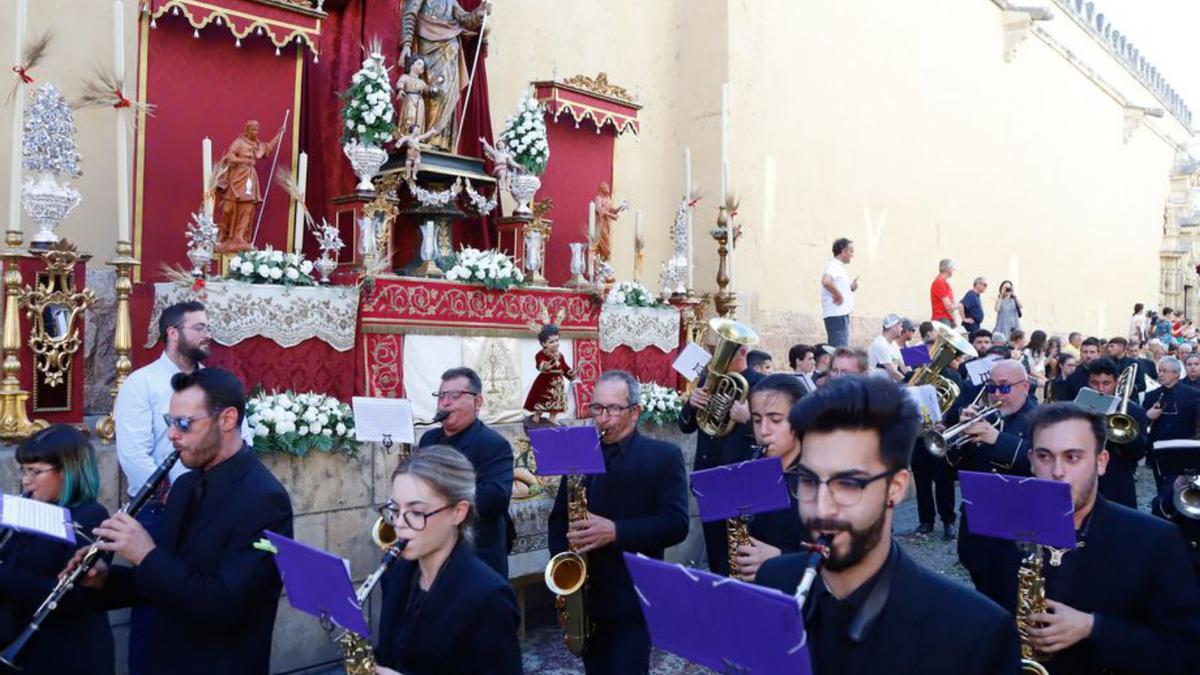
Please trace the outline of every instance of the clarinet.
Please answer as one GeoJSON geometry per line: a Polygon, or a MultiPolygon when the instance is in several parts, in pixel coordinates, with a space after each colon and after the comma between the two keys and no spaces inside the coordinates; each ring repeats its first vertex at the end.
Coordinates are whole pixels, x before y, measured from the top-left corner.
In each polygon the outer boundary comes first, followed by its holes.
{"type": "Polygon", "coordinates": [[[831,547],[832,535],[823,535],[814,543],[804,543],[805,547],[816,555],[811,556],[803,575],[794,595],[800,611],[803,612],[804,604],[821,566],[831,553],[831,547]]]}
{"type": "MultiPolygon", "coordinates": [[[[28,625],[0,654],[0,663],[19,670],[15,663],[24,647],[59,604],[63,598],[94,566],[103,554],[98,545],[106,540],[97,538],[74,569],[60,578],[56,586],[36,610],[28,625]]],[[[158,485],[168,474],[179,458],[180,452],[177,448],[157,468],[138,492],[119,512],[135,517],[153,495],[158,485]]]]}

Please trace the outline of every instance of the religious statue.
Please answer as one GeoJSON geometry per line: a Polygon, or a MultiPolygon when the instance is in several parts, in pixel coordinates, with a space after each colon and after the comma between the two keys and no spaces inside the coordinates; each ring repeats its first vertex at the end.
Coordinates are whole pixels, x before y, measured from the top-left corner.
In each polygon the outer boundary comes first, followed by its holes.
{"type": "MultiPolygon", "coordinates": [[[[540,426],[543,415],[548,415],[549,425],[557,425],[556,419],[559,414],[565,411],[567,406],[566,391],[563,381],[564,376],[568,381],[575,381],[575,373],[569,366],[559,349],[560,333],[559,325],[565,316],[564,311],[560,310],[554,320],[550,320],[548,313],[543,306],[542,311],[542,323],[538,335],[538,339],[543,348],[535,355],[535,363],[538,373],[525,400],[523,408],[531,413],[530,423],[534,426],[540,426]]],[[[537,327],[537,323],[530,326],[537,327]]]]}
{"type": "Polygon", "coordinates": [[[496,178],[498,189],[508,191],[511,183],[510,172],[520,172],[524,169],[515,161],[513,153],[509,150],[503,140],[498,140],[494,147],[481,136],[479,139],[484,149],[484,153],[493,164],[492,174],[496,178]]]}
{"type": "Polygon", "coordinates": [[[240,252],[252,248],[252,224],[256,209],[262,201],[259,178],[255,168],[256,162],[275,150],[282,138],[284,131],[283,126],[272,140],[265,142],[258,139],[259,123],[255,120],[248,120],[241,135],[234,140],[220,161],[216,188],[222,204],[219,222],[218,243],[215,250],[222,253],[240,252]]]}
{"type": "Polygon", "coordinates": [[[404,130],[414,128],[423,133],[426,129],[426,99],[440,95],[442,91],[441,87],[429,84],[426,80],[426,67],[424,59],[416,57],[408,67],[408,71],[398,77],[395,86],[397,94],[397,108],[399,112],[397,128],[404,130]]]}
{"type": "Polygon", "coordinates": [[[488,0],[473,11],[467,12],[454,0],[404,0],[401,12],[401,41],[400,62],[407,62],[412,55],[422,60],[422,70],[427,70],[426,81],[440,83],[441,94],[425,101],[425,130],[436,131],[429,144],[441,150],[456,152],[457,129],[455,117],[461,97],[469,82],[468,59],[463,52],[463,35],[480,29],[492,6],[488,0]]]}
{"type": "Polygon", "coordinates": [[[593,200],[597,224],[596,240],[594,244],[597,257],[603,262],[610,262],[612,253],[611,234],[612,225],[624,210],[628,208],[627,201],[617,205],[612,198],[612,192],[608,182],[601,182],[596,195],[593,200]]]}
{"type": "Polygon", "coordinates": [[[405,161],[403,174],[406,181],[412,181],[416,176],[421,160],[420,145],[436,133],[432,129],[421,132],[416,124],[409,126],[409,132],[396,141],[396,147],[405,149],[405,161]]]}

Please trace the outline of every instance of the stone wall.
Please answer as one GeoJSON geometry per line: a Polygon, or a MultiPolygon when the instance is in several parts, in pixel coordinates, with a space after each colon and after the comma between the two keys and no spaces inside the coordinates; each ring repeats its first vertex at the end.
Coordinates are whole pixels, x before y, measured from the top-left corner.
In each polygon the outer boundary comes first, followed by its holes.
{"type": "MultiPolygon", "coordinates": [[[[385,454],[380,446],[364,445],[358,457],[333,456],[314,452],[303,458],[277,455],[263,456],[263,462],[279,479],[292,497],[295,539],[347,558],[356,585],[372,571],[379,561],[379,550],[370,542],[369,529],[377,516],[375,506],[386,501],[390,488],[390,475],[398,460],[397,454],[385,454]]],[[[292,609],[284,596],[281,600],[273,638],[272,673],[280,673],[331,665],[339,655],[316,619],[292,609]]],[[[124,485],[113,446],[97,446],[102,482],[102,501],[110,511],[115,510],[124,485]]],[[[691,503],[692,521],[687,541],[668,550],[668,560],[685,563],[698,561],[703,547],[694,500],[691,503]]],[[[110,614],[117,645],[117,675],[124,675],[128,634],[128,611],[122,610],[110,614]]],[[[686,466],[690,468],[695,447],[694,436],[682,436],[676,428],[649,427],[643,432],[678,444],[684,449],[686,466]]],[[[0,485],[7,491],[20,489],[11,445],[0,448],[0,485]]],[[[493,427],[510,440],[520,433],[520,425],[512,424],[493,427]]],[[[377,626],[378,590],[370,600],[371,625],[377,626]]]]}

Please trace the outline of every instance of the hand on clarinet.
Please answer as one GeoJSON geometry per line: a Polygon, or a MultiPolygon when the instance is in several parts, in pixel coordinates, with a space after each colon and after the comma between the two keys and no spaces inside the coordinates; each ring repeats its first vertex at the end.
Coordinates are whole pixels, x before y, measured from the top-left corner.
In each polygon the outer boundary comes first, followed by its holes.
{"type": "Polygon", "coordinates": [[[744,581],[753,582],[758,570],[765,561],[781,555],[782,550],[751,537],[751,544],[739,546],[734,559],[735,568],[730,571],[731,575],[744,581]]]}
{"type": "Polygon", "coordinates": [[[587,517],[571,523],[567,534],[568,542],[581,554],[597,549],[615,542],[616,536],[615,523],[611,520],[588,512],[587,517]]]}
{"type": "MultiPolygon", "coordinates": [[[[108,572],[108,564],[101,559],[96,561],[92,567],[79,582],[79,586],[98,590],[104,587],[108,572]]],[[[60,579],[73,572],[81,563],[87,552],[88,548],[79,548],[58,577],[60,579]]]]}
{"type": "Polygon", "coordinates": [[[107,540],[99,543],[99,548],[104,551],[119,554],[136,566],[155,548],[155,543],[143,526],[133,517],[123,512],[119,512],[103,522],[93,530],[94,534],[107,540]]]}

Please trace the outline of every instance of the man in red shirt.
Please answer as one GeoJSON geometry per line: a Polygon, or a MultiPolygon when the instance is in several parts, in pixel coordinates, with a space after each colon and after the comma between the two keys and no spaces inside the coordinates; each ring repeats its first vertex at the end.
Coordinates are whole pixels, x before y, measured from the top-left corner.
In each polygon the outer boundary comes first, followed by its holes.
{"type": "Polygon", "coordinates": [[[954,300],[954,296],[948,280],[953,274],[955,268],[952,260],[947,258],[939,261],[939,273],[931,285],[930,293],[931,305],[931,320],[939,321],[951,327],[957,327],[957,306],[954,300]]]}

